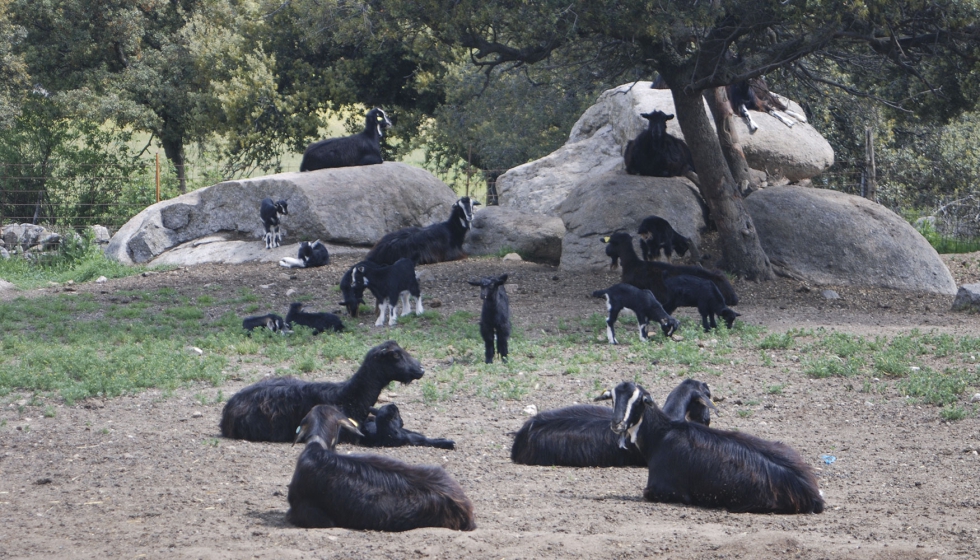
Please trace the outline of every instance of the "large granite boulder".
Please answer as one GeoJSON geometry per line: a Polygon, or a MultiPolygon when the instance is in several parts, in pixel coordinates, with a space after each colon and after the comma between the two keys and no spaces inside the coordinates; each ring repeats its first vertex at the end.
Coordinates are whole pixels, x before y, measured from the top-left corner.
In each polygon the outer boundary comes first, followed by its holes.
{"type": "MultiPolygon", "coordinates": [[[[543,158],[514,168],[499,177],[497,185],[501,205],[515,207],[527,211],[553,215],[572,187],[586,178],[624,169],[622,154],[626,144],[648,125],[639,114],[658,109],[671,114],[675,113],[670,90],[651,89],[648,81],[616,87],[603,93],[596,104],[586,110],[574,126],[565,145],[543,158]]],[[[742,118],[736,118],[735,126],[750,168],[766,171],[771,181],[783,178],[796,181],[812,177],[828,169],[834,162],[833,150],[827,141],[808,124],[799,123],[790,128],[767,114],[753,112],[753,118],[761,128],[752,135],[742,118]]],[[[668,133],[683,138],[677,119],[668,121],[668,133]]],[[[804,112],[794,103],[790,102],[791,108],[799,113],[804,112]]]]}
{"type": "Polygon", "coordinates": [[[25,224],[11,224],[0,228],[0,237],[3,241],[3,248],[13,251],[25,252],[34,249],[46,250],[55,249],[60,245],[62,238],[59,234],[49,231],[42,226],[24,223],[25,224]]]}
{"type": "Polygon", "coordinates": [[[287,199],[289,214],[282,217],[282,229],[286,243],[315,240],[342,245],[371,246],[387,232],[410,226],[423,226],[447,219],[457,197],[451,189],[427,171],[401,163],[387,162],[379,165],[328,169],[302,173],[297,172],[224,182],[152,205],[126,223],[112,238],[106,250],[108,256],[126,264],[151,262],[169,249],[221,232],[224,241],[248,241],[263,246],[264,227],[258,214],[262,198],[287,199]]]}
{"type": "Polygon", "coordinates": [[[608,268],[610,262],[600,238],[617,231],[627,231],[636,239],[636,231],[642,219],[650,215],[657,215],[667,220],[677,232],[691,239],[695,245],[700,245],[701,235],[706,229],[705,208],[695,187],[689,180],[680,177],[666,178],[643,177],[628,175],[623,172],[608,172],[602,175],[587,177],[575,186],[557,209],[567,231],[562,243],[560,268],[569,271],[596,270],[608,268]]]}
{"type": "Polygon", "coordinates": [[[517,252],[526,260],[551,264],[558,264],[561,258],[562,242],[565,231],[561,218],[522,212],[511,207],[489,206],[475,213],[471,228],[463,245],[463,251],[470,255],[496,255],[506,249],[510,252],[517,252]]]}
{"type": "Polygon", "coordinates": [[[744,200],[759,234],[761,244],[775,267],[782,273],[818,284],[884,287],[908,291],[955,294],[957,287],[950,273],[936,251],[910,224],[888,209],[864,198],[835,191],[794,186],[782,186],[759,190],[744,200]]]}

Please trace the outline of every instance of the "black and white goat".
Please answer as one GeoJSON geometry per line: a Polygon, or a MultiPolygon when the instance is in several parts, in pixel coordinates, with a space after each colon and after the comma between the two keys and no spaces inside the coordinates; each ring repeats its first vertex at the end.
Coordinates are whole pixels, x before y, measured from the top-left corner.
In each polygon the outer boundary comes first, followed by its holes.
{"type": "Polygon", "coordinates": [[[342,527],[359,530],[404,531],[422,527],[442,527],[455,530],[475,530],[473,506],[460,487],[441,467],[412,465],[390,458],[374,455],[345,455],[334,452],[342,428],[361,436],[358,425],[335,406],[321,405],[312,409],[299,424],[294,442],[308,442],[299,458],[288,491],[289,508],[285,519],[293,525],[309,528],[342,527]]]}
{"type": "Polygon", "coordinates": [[[244,388],[229,399],[223,410],[220,428],[223,437],[256,441],[292,442],[296,428],[311,409],[318,404],[336,404],[348,416],[363,424],[384,388],[394,381],[407,384],[422,377],[425,372],[419,361],[411,356],[394,341],[389,340],[369,350],[357,372],[345,382],[308,382],[288,377],[276,377],[264,380],[244,388]]]}
{"type": "Polygon", "coordinates": [[[749,114],[748,109],[769,114],[787,126],[792,127],[798,122],[807,122],[806,117],[789,109],[787,104],[775,94],[770,92],[764,79],[760,76],[728,85],[726,89],[730,104],[734,111],[746,120],[750,133],[756,132],[759,127],[749,114]],[[785,113],[789,118],[779,113],[785,113]]]}
{"type": "Polygon", "coordinates": [[[287,200],[274,201],[270,198],[266,198],[261,201],[260,210],[260,216],[264,224],[266,249],[270,249],[281,245],[282,237],[280,225],[280,216],[288,215],[288,209],[287,200]]]}
{"type": "Polygon", "coordinates": [[[320,267],[329,264],[329,253],[327,247],[319,239],[311,243],[303,241],[300,245],[297,258],[285,257],[280,260],[279,265],[288,268],[305,268],[320,267]]]}
{"type": "Polygon", "coordinates": [[[344,329],[343,321],[336,315],[331,313],[310,313],[303,311],[303,304],[299,302],[295,302],[291,304],[285,319],[286,324],[293,328],[297,325],[302,325],[312,329],[314,336],[328,330],[332,330],[336,332],[342,332],[344,329]]]}
{"type": "Polygon", "coordinates": [[[467,257],[462,248],[465,236],[472,224],[475,208],[480,202],[468,197],[463,197],[453,204],[448,220],[424,227],[409,227],[384,235],[368,253],[366,259],[380,264],[389,265],[402,258],[409,258],[416,264],[428,264],[461,259],[467,257]]]}
{"type": "Polygon", "coordinates": [[[675,253],[682,258],[688,250],[695,248],[690,239],[676,232],[668,221],[655,215],[651,215],[643,219],[638,228],[638,232],[643,260],[650,261],[659,259],[661,252],[669,262],[675,253]]]}
{"type": "MultiPolygon", "coordinates": [[[[529,419],[516,434],[511,453],[512,461],[516,463],[543,466],[610,467],[647,466],[646,459],[631,442],[610,430],[613,414],[613,408],[591,405],[577,405],[569,407],[542,412],[529,419]]],[[[710,410],[715,408],[711,402],[710,391],[705,383],[687,378],[671,392],[665,401],[664,410],[669,412],[670,419],[680,422],[687,419],[706,425],[710,423],[710,410]]],[[[607,400],[611,398],[611,391],[606,391],[594,400],[607,400]]]]}
{"type": "Polygon", "coordinates": [[[717,328],[715,317],[716,315],[724,319],[727,328],[731,329],[735,320],[740,314],[729,308],[725,303],[725,299],[716,285],[707,279],[686,275],[666,277],[664,282],[670,294],[664,301],[664,309],[670,309],[671,314],[678,307],[685,306],[697,308],[702,320],[702,325],[706,333],[713,328],[717,328]]]}
{"type": "Polygon", "coordinates": [[[326,139],[310,144],[305,151],[300,166],[300,172],[322,169],[379,164],[383,162],[380,145],[384,130],[392,125],[384,111],[379,108],[373,108],[367,114],[365,120],[365,127],[362,132],[346,137],[326,139]]]}
{"type": "Polygon", "coordinates": [[[649,469],[648,482],[643,494],[645,499],[653,502],[680,503],[704,507],[724,508],[732,512],[795,514],[823,512],[824,501],[812,470],[794,450],[781,443],[767,441],[741,432],[721,431],[690,422],[677,422],[659,409],[647,391],[631,382],[623,382],[612,391],[613,407],[612,431],[635,445],[646,460],[649,469]]]}
{"type": "Polygon", "coordinates": [[[647,289],[642,290],[626,283],[618,283],[604,290],[597,290],[592,293],[593,298],[605,297],[608,313],[606,321],[607,327],[607,337],[610,344],[618,344],[615,334],[614,325],[620,312],[625,308],[632,310],[636,315],[639,328],[640,339],[644,342],[648,340],[648,327],[651,320],[658,322],[665,337],[670,337],[679,326],[679,322],[668,314],[651,291],[647,289]]]}
{"type": "Polygon", "coordinates": [[[373,270],[383,266],[372,261],[361,261],[353,266],[345,272],[340,281],[339,286],[343,299],[339,304],[345,307],[351,317],[357,317],[360,304],[364,304],[363,295],[365,288],[364,284],[355,284],[353,278],[354,272],[358,267],[362,267],[366,270],[373,270]]]}
{"type": "Polygon", "coordinates": [[[410,314],[410,296],[414,296],[416,300],[416,316],[424,313],[420,289],[415,270],[415,264],[409,259],[403,258],[391,265],[374,268],[361,264],[354,267],[352,274],[352,286],[362,289],[365,287],[372,292],[378,303],[379,313],[375,326],[382,326],[387,315],[389,326],[395,326],[397,322],[397,311],[399,300],[402,304],[402,316],[410,314]]]}
{"type": "Polygon", "coordinates": [[[627,174],[660,177],[682,176],[695,170],[693,158],[689,149],[684,141],[667,133],[666,122],[675,117],[657,110],[650,113],[642,113],[642,117],[648,120],[648,128],[641,132],[635,139],[628,142],[625,149],[624,158],[627,174]]]}
{"type": "Polygon", "coordinates": [[[417,446],[432,447],[451,450],[455,449],[455,444],[453,440],[438,438],[428,438],[420,433],[405,429],[398,407],[391,403],[383,406],[374,413],[374,418],[370,417],[364,425],[362,444],[369,447],[388,447],[417,446]]]}
{"type": "Polygon", "coordinates": [[[287,327],[284,319],[276,314],[266,314],[268,315],[247,317],[243,321],[243,329],[251,332],[256,328],[266,328],[273,332],[278,332],[284,334],[291,332],[287,327]]]}
{"type": "Polygon", "coordinates": [[[480,297],[483,301],[480,322],[480,332],[485,344],[485,363],[489,364],[493,362],[494,351],[494,341],[496,340],[496,351],[500,356],[502,361],[506,362],[508,355],[508,343],[511,333],[511,325],[509,305],[509,299],[504,286],[508,277],[507,273],[496,277],[485,277],[478,281],[470,280],[468,284],[481,287],[480,297]]]}

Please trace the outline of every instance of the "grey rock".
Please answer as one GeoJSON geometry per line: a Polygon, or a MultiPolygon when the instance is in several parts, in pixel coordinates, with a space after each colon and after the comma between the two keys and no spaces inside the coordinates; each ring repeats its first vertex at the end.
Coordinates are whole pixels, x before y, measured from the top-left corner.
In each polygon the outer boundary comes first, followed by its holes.
{"type": "Polygon", "coordinates": [[[746,207],[754,222],[763,248],[779,274],[818,285],[886,287],[905,291],[956,294],[956,285],[949,271],[933,247],[909,224],[899,216],[882,206],[860,197],[829,190],[794,186],[780,186],[759,190],[745,199],[746,207]]]}
{"type": "Polygon", "coordinates": [[[11,258],[10,257],[10,253],[4,248],[0,247],[0,258],[7,259],[11,258]]]}
{"type": "Polygon", "coordinates": [[[92,225],[91,228],[93,238],[95,242],[99,245],[107,245],[111,238],[109,231],[105,226],[99,225],[92,225]]]}
{"type": "Polygon", "coordinates": [[[840,299],[840,295],[836,291],[827,289],[829,290],[824,290],[820,293],[825,299],[830,300],[840,299]]]}
{"type": "Polygon", "coordinates": [[[15,285],[2,279],[0,279],[0,291],[11,290],[16,289],[15,285]]]}
{"type": "Polygon", "coordinates": [[[957,291],[951,307],[952,311],[961,311],[976,312],[980,311],[980,283],[961,285],[957,291]]]}
{"type": "Polygon", "coordinates": [[[0,235],[3,239],[6,247],[10,250],[20,249],[22,251],[26,251],[37,246],[40,239],[50,234],[44,227],[31,224],[11,224],[0,229],[0,235]]]}
{"type": "MultiPolygon", "coordinates": [[[[269,250],[265,249],[264,242],[242,241],[230,232],[222,232],[194,240],[172,247],[147,263],[153,266],[162,265],[174,265],[183,266],[210,263],[239,264],[249,262],[264,262],[277,263],[284,257],[295,258],[298,252],[299,243],[285,245],[269,250]]],[[[365,255],[367,248],[325,244],[331,256],[348,255],[365,255]]]]}
{"type": "Polygon", "coordinates": [[[526,213],[510,207],[489,206],[475,213],[472,227],[465,240],[462,250],[470,255],[495,255],[506,249],[519,253],[527,260],[552,264],[560,262],[562,239],[566,231],[560,218],[538,214],[526,213]]]}

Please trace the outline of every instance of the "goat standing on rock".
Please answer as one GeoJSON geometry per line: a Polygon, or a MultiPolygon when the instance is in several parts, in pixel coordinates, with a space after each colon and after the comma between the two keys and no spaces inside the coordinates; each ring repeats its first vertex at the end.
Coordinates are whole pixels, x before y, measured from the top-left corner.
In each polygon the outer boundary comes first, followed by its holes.
{"type": "Polygon", "coordinates": [[[260,216],[264,224],[266,249],[270,249],[280,246],[282,238],[280,226],[280,216],[288,214],[287,200],[274,201],[270,198],[266,198],[261,201],[260,210],[260,216]]]}
{"type": "Polygon", "coordinates": [[[402,258],[409,258],[416,264],[431,264],[440,262],[457,260],[467,257],[462,248],[466,233],[470,229],[476,207],[481,203],[469,197],[461,197],[453,206],[448,220],[430,225],[424,228],[409,227],[384,235],[368,253],[365,259],[384,265],[389,265],[402,258]]]}
{"type": "Polygon", "coordinates": [[[502,361],[506,362],[508,354],[508,342],[511,332],[509,301],[504,285],[508,277],[507,273],[496,277],[487,277],[477,281],[468,281],[470,285],[482,287],[480,296],[483,301],[480,323],[480,332],[485,344],[485,363],[492,364],[494,353],[494,342],[496,338],[496,347],[502,361]]]}
{"type": "Polygon", "coordinates": [[[367,113],[364,130],[357,134],[345,137],[326,139],[312,144],[305,150],[300,167],[300,172],[331,168],[379,164],[383,162],[380,145],[384,129],[390,127],[391,123],[384,111],[379,108],[375,108],[367,113]]]}
{"type": "Polygon", "coordinates": [[[648,128],[640,133],[634,140],[628,142],[624,154],[624,158],[627,174],[660,177],[684,176],[688,172],[695,172],[692,154],[685,142],[667,133],[666,122],[675,117],[657,110],[650,113],[641,114],[642,117],[648,120],[648,128]]]}

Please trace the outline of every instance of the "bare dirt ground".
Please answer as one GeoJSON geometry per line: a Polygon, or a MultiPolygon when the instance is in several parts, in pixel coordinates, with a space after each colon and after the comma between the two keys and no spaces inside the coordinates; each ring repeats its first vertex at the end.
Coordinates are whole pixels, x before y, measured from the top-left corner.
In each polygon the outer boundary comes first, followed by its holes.
{"type": "MultiPolygon", "coordinates": [[[[0,558],[924,558],[980,558],[980,421],[975,414],[957,422],[941,422],[938,407],[913,404],[895,394],[863,393],[853,379],[808,379],[789,351],[774,353],[775,367],[764,365],[758,349],[733,355],[733,365],[706,379],[722,402],[711,426],[743,431],[790,444],[818,470],[828,509],[820,515],[783,516],[742,514],[642,501],[646,469],[581,469],[526,467],[509,462],[510,435],[528,418],[522,411],[529,403],[542,410],[580,402],[592,391],[580,378],[557,371],[537,372],[549,390],[534,391],[522,401],[455,398],[430,406],[423,403],[419,383],[399,388],[396,398],[408,426],[434,437],[452,437],[459,447],[454,451],[410,447],[376,451],[414,463],[442,464],[475,504],[478,528],[470,533],[427,528],[398,534],[293,528],[284,522],[287,486],[300,448],[287,445],[223,440],[217,430],[222,404],[201,405],[193,396],[202,392],[212,401],[220,388],[227,397],[266,371],[222,386],[186,388],[167,398],[157,391],[108,400],[57,406],[53,419],[29,405],[21,415],[14,404],[0,411],[7,424],[0,432],[0,558]],[[736,402],[760,402],[750,417],[736,415],[736,402]],[[784,383],[782,394],[770,394],[765,387],[784,383]],[[823,464],[820,454],[836,455],[834,464],[823,464]]],[[[740,320],[776,331],[823,326],[848,333],[891,336],[916,329],[980,337],[980,318],[948,311],[951,297],[909,295],[892,291],[836,288],[842,299],[831,301],[791,280],[763,284],[738,283],[740,320]]],[[[505,269],[513,274],[511,297],[514,320],[529,331],[554,329],[560,318],[576,318],[604,310],[588,293],[616,282],[615,273],[571,275],[543,265],[475,259],[431,266],[422,293],[441,299],[444,314],[459,309],[478,310],[479,300],[462,280],[505,269]]],[[[285,274],[275,265],[201,266],[77,287],[107,302],[116,290],[170,286],[193,297],[209,282],[248,287],[263,295],[262,308],[286,309],[288,287],[315,296],[311,304],[336,300],[331,287],[354,258],[345,256],[326,268],[285,274]]],[[[598,371],[611,383],[637,375],[660,402],[676,383],[661,366],[629,363],[598,371]]],[[[979,254],[947,258],[958,283],[977,282],[979,254]]],[[[631,339],[617,350],[628,354],[636,333],[624,328],[621,337],[631,339]]],[[[447,365],[423,360],[428,373],[447,365]]],[[[37,296],[63,291],[58,287],[27,294],[37,296]]]]}

